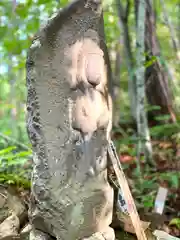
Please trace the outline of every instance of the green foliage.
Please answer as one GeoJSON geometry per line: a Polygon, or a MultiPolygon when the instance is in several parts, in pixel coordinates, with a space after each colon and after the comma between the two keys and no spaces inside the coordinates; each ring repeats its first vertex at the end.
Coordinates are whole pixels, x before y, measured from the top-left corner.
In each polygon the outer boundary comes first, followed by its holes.
{"type": "Polygon", "coordinates": [[[180,218],[174,218],[170,221],[169,225],[175,225],[179,230],[180,228],[180,218]]]}
{"type": "MultiPolygon", "coordinates": [[[[146,61],[144,64],[144,65],[146,68],[152,65],[157,61],[157,57],[155,56],[153,56],[149,59],[151,60],[146,61]]],[[[145,53],[145,55],[146,55],[146,54],[145,53]]],[[[147,55],[148,55],[148,54],[147,53],[147,55]]]]}
{"type": "MultiPolygon", "coordinates": [[[[178,123],[170,123],[166,124],[154,126],[150,128],[151,136],[154,137],[170,137],[176,133],[178,133],[180,128],[180,124],[178,123]]],[[[168,115],[168,118],[165,116],[160,116],[155,119],[161,120],[163,121],[168,119],[170,117],[168,115]]]]}
{"type": "Polygon", "coordinates": [[[135,195],[137,200],[137,204],[141,207],[143,206],[147,210],[153,209],[155,199],[158,186],[156,177],[154,177],[151,179],[146,179],[147,173],[146,176],[145,174],[142,182],[139,178],[139,175],[136,171],[134,178],[135,176],[135,186],[134,195],[135,195]]]}
{"type": "Polygon", "coordinates": [[[1,150],[0,151],[0,164],[1,168],[0,169],[0,183],[6,183],[11,184],[22,185],[26,188],[30,186],[30,181],[29,177],[31,169],[31,167],[25,168],[25,165],[32,156],[32,152],[31,150],[27,151],[18,151],[17,146],[10,146],[1,150]]]}
{"type": "Polygon", "coordinates": [[[177,172],[173,171],[174,172],[162,173],[160,175],[162,180],[164,180],[168,181],[168,182],[171,188],[172,187],[178,189],[180,186],[179,187],[180,183],[179,182],[180,178],[180,174],[177,170],[177,172]]]}
{"type": "MultiPolygon", "coordinates": [[[[136,164],[136,147],[138,140],[135,131],[132,129],[128,129],[125,133],[122,128],[115,128],[114,131],[117,135],[118,132],[122,136],[116,142],[117,149],[119,149],[120,159],[124,162],[123,166],[125,170],[128,174],[130,170],[133,180],[133,189],[137,202],[137,206],[142,207],[142,206],[148,210],[153,210],[154,203],[159,185],[158,183],[164,182],[168,183],[169,188],[172,188],[178,190],[180,186],[180,174],[175,168],[172,172],[171,167],[170,169],[162,173],[158,171],[154,173],[151,168],[146,163],[144,166],[144,156],[141,156],[140,160],[141,162],[141,167],[143,174],[141,180],[140,175],[138,168],[131,170],[131,164],[136,164]]],[[[158,139],[162,140],[167,139],[174,139],[177,143],[179,142],[177,134],[180,128],[178,123],[174,124],[164,124],[157,126],[151,127],[151,135],[154,139],[158,139]]],[[[168,163],[170,167],[175,158],[174,153],[174,149],[170,148],[164,148],[163,153],[166,157],[168,163]]],[[[161,153],[160,146],[154,146],[154,156],[161,153]]],[[[164,116],[157,118],[160,121],[168,120],[167,116],[164,116]]],[[[174,196],[169,192],[169,198],[174,196]]],[[[157,107],[152,107],[152,109],[160,109],[157,107]]]]}

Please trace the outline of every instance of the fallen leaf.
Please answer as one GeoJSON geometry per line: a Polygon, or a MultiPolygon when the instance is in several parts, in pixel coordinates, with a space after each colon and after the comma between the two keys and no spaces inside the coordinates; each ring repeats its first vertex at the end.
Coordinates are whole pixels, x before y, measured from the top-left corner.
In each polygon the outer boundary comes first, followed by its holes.
{"type": "Polygon", "coordinates": [[[123,163],[131,162],[135,161],[135,157],[128,155],[123,155],[123,153],[120,157],[120,161],[123,163]]]}

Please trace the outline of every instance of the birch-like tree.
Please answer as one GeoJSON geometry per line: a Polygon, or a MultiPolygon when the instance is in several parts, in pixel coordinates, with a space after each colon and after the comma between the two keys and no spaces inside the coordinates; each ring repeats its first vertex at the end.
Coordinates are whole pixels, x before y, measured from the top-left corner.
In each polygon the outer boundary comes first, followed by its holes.
{"type": "Polygon", "coordinates": [[[145,56],[144,52],[145,50],[145,46],[144,42],[145,36],[145,31],[146,9],[146,0],[142,0],[138,2],[137,28],[136,33],[137,31],[136,52],[136,90],[137,94],[136,113],[137,128],[138,134],[138,142],[137,151],[138,159],[140,159],[141,153],[144,153],[147,161],[152,163],[152,148],[150,140],[150,136],[148,126],[147,118],[145,108],[145,66],[144,68],[145,56]]]}
{"type": "Polygon", "coordinates": [[[172,46],[174,50],[178,60],[180,60],[180,54],[179,56],[180,47],[179,40],[176,35],[176,32],[172,23],[171,22],[170,15],[169,17],[168,11],[166,7],[166,2],[162,0],[160,0],[163,12],[165,22],[168,28],[169,28],[171,40],[172,42],[172,46]]]}

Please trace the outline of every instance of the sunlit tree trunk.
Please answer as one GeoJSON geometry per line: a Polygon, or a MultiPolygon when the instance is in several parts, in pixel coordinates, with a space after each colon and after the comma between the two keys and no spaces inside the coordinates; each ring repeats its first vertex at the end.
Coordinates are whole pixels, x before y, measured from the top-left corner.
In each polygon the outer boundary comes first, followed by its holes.
{"type": "Polygon", "coordinates": [[[15,135],[16,133],[16,107],[15,90],[15,85],[16,81],[15,77],[13,73],[12,66],[13,68],[12,56],[13,55],[9,54],[8,65],[8,74],[9,80],[8,78],[10,85],[10,97],[9,101],[11,105],[10,113],[9,128],[11,129],[12,133],[12,135],[15,135]]]}
{"type": "Polygon", "coordinates": [[[160,0],[163,12],[165,22],[168,28],[169,28],[171,40],[172,42],[172,46],[174,50],[178,60],[180,60],[179,52],[180,50],[179,42],[177,37],[176,34],[173,24],[172,24],[169,16],[168,11],[166,7],[166,2],[164,0],[160,0]]]}
{"type": "Polygon", "coordinates": [[[120,106],[119,102],[120,90],[120,76],[122,60],[122,56],[121,53],[122,53],[123,39],[122,34],[121,34],[116,45],[116,52],[114,68],[113,77],[114,75],[113,93],[114,91],[113,108],[113,126],[118,127],[119,127],[120,117],[120,106]]]}
{"type": "Polygon", "coordinates": [[[152,159],[152,149],[150,140],[150,136],[148,126],[146,113],[145,108],[145,68],[144,66],[145,58],[144,54],[145,48],[144,40],[145,36],[145,27],[146,5],[146,0],[141,0],[138,5],[137,26],[137,35],[136,48],[137,46],[136,53],[136,82],[137,100],[136,119],[137,123],[138,139],[138,147],[137,149],[138,159],[140,159],[141,154],[144,153],[147,162],[153,162],[152,159]]]}

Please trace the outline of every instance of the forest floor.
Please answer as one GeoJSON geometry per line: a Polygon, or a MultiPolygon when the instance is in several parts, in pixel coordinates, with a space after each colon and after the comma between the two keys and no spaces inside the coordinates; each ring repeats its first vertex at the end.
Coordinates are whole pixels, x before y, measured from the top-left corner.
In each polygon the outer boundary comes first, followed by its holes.
{"type": "Polygon", "coordinates": [[[140,214],[141,220],[146,221],[151,223],[150,226],[153,229],[157,229],[165,231],[171,235],[176,237],[180,237],[180,144],[173,139],[168,138],[159,140],[152,140],[153,152],[153,158],[155,165],[155,170],[145,162],[143,154],[141,159],[140,168],[141,172],[137,172],[137,161],[135,153],[136,145],[132,142],[128,144],[121,141],[122,137],[124,141],[124,136],[120,133],[116,133],[113,137],[117,143],[120,142],[120,145],[117,144],[117,149],[119,149],[119,159],[122,164],[130,186],[133,195],[136,200],[136,205],[140,214]],[[168,193],[164,203],[164,207],[162,215],[156,214],[154,210],[155,208],[155,201],[158,190],[161,187],[167,189],[168,193]]]}

